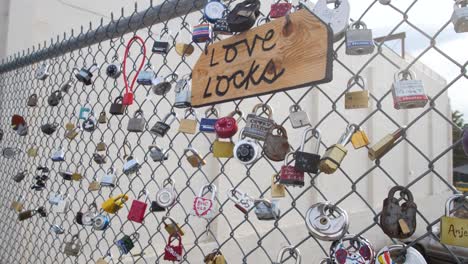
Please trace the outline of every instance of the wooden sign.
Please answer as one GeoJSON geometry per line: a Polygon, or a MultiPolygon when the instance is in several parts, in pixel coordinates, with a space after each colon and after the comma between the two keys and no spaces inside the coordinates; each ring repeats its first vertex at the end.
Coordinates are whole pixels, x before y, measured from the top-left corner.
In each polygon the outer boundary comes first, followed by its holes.
{"type": "Polygon", "coordinates": [[[331,28],[308,10],[303,9],[285,17],[281,18],[243,33],[215,43],[208,46],[195,65],[192,74],[192,106],[199,107],[255,96],[293,89],[310,85],[329,82],[332,80],[332,66],[333,36],[331,28]]]}
{"type": "Polygon", "coordinates": [[[468,248],[468,219],[445,216],[441,218],[441,224],[440,239],[441,243],[448,245],[458,246],[468,248]]]}

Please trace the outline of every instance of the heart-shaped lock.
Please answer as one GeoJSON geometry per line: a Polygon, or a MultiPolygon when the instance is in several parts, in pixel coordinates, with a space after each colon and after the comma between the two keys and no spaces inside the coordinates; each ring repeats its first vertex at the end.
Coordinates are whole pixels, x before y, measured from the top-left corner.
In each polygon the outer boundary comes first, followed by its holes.
{"type": "Polygon", "coordinates": [[[156,194],[156,202],[159,207],[163,208],[167,208],[171,207],[175,203],[177,195],[175,191],[175,184],[174,180],[170,179],[166,179],[163,183],[163,188],[160,189],[156,194]]]}
{"type": "Polygon", "coordinates": [[[335,241],[341,239],[345,235],[348,230],[349,226],[349,220],[347,212],[337,206],[335,206],[328,202],[323,203],[318,203],[310,207],[306,213],[305,221],[311,235],[318,239],[329,241],[335,241]]]}
{"type": "Polygon", "coordinates": [[[207,184],[209,185],[204,185],[200,190],[199,195],[195,197],[193,204],[193,214],[199,217],[205,218],[206,219],[210,219],[213,217],[214,209],[214,201],[216,194],[216,190],[217,190],[216,186],[212,184],[207,184]],[[209,198],[205,198],[204,196],[211,192],[211,197],[209,198]]]}

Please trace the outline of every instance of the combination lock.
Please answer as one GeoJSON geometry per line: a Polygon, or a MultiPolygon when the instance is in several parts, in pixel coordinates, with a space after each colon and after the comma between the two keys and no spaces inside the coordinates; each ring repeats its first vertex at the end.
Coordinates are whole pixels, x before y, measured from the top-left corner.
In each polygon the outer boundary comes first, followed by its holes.
{"type": "Polygon", "coordinates": [[[121,75],[121,68],[120,64],[116,63],[111,63],[113,64],[109,64],[106,69],[106,75],[111,78],[116,79],[121,75]]]}
{"type": "Polygon", "coordinates": [[[237,142],[234,148],[234,155],[237,160],[244,164],[250,164],[257,160],[260,152],[259,149],[259,145],[254,141],[248,139],[244,139],[237,142]]]}

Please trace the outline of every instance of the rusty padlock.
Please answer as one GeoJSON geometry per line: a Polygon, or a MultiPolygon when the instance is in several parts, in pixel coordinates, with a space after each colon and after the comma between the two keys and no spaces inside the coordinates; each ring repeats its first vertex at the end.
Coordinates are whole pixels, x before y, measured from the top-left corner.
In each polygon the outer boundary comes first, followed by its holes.
{"type": "Polygon", "coordinates": [[[393,238],[403,239],[408,238],[416,231],[416,220],[417,206],[414,202],[413,195],[407,188],[400,186],[394,186],[389,192],[388,197],[384,200],[382,212],[380,218],[380,224],[385,234],[393,238]],[[394,197],[397,191],[399,191],[402,198],[407,200],[400,205],[399,199],[394,197]]]}
{"type": "Polygon", "coordinates": [[[283,126],[275,124],[273,127],[271,127],[266,136],[263,148],[265,153],[266,157],[273,161],[283,161],[288,153],[290,149],[290,147],[286,130],[283,126]],[[277,134],[273,134],[276,130],[277,134]]]}

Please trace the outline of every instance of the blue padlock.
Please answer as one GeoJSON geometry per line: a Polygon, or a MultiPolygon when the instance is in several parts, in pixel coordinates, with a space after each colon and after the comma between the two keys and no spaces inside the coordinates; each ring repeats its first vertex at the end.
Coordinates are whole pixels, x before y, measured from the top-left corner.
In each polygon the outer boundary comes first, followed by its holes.
{"type": "Polygon", "coordinates": [[[215,133],[215,124],[218,119],[218,111],[216,108],[212,107],[212,108],[207,109],[205,113],[205,117],[201,118],[199,127],[199,131],[209,133],[215,133]],[[213,115],[217,118],[210,118],[208,117],[212,115],[213,115]]]}

